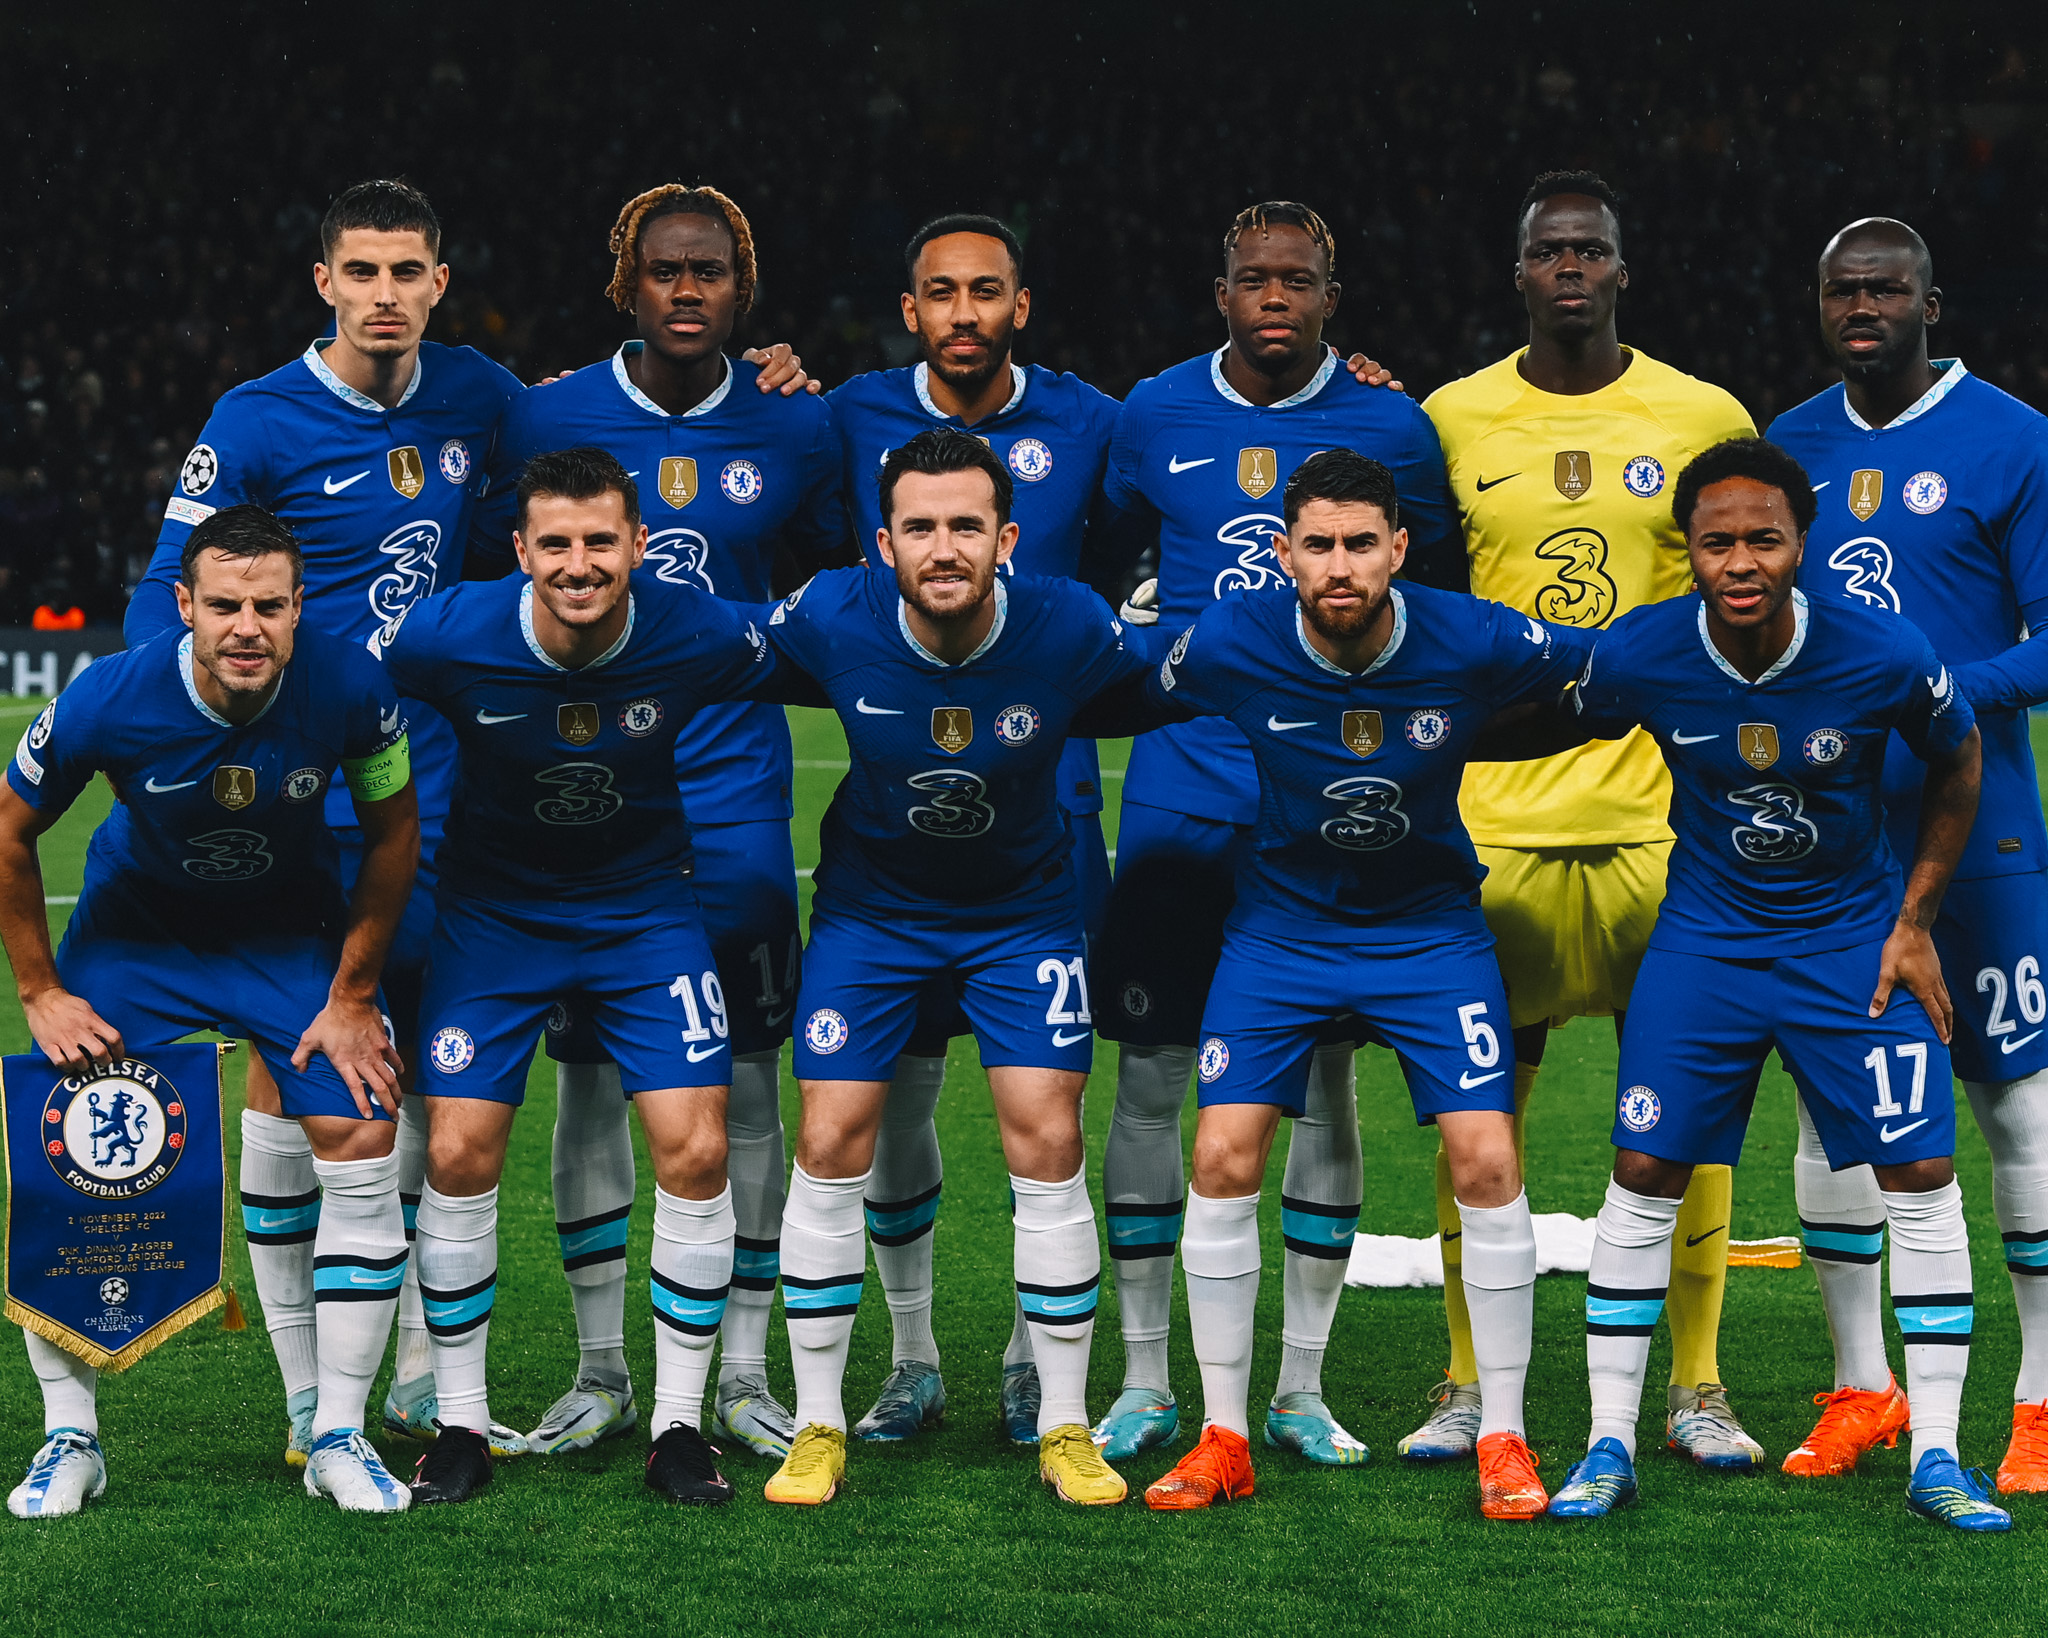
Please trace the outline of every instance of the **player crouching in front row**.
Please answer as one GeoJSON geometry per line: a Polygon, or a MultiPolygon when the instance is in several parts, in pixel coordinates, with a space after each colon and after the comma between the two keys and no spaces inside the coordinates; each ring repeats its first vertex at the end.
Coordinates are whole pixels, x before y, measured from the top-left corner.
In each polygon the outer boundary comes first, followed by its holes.
{"type": "Polygon", "coordinates": [[[1550,1505],[1553,1517],[1602,1517],[1635,1494],[1635,1434],[1650,1336],[1663,1305],[1678,1207],[1694,1165],[1737,1162],[1763,1061],[1774,1046],[1794,1079],[1833,1166],[1873,1165],[1894,1239],[1890,1283],[1906,1346],[1912,1444],[1911,1510],[1970,1532],[2011,1528],[1981,1475],[1958,1465],[1956,1432],[1974,1307],[1967,1235],[1953,1165],[1952,1012],[1930,931],[1974,818],[1981,780],[1980,738],[1968,703],[1917,627],[1889,611],[1807,599],[1794,585],[1816,498],[1799,463],[1764,440],[1735,440],[1707,450],[1679,475],[1672,510],[1685,532],[1698,594],[1631,611],[1601,635],[1574,696],[1575,734],[1613,739],[1642,724],[1656,737],[1674,777],[1671,875],[1621,1042],[1615,1170],[1597,1225],[1587,1296],[1587,1349],[1592,1405],[1590,1447],[1550,1505]],[[1928,765],[1915,852],[1903,883],[1884,834],[1880,777],[1893,732],[1928,765]]]}
{"type": "MultiPolygon", "coordinates": [[[[208,516],[185,541],[176,598],[186,627],[94,664],[24,734],[0,791],[0,927],[32,1037],[50,1062],[73,1072],[208,1029],[249,1037],[310,1144],[321,1193],[314,1258],[317,1395],[305,1487],[351,1511],[401,1512],[409,1499],[362,1433],[366,1396],[383,1355],[407,1260],[394,1142],[399,1060],[383,1017],[377,981],[414,879],[420,838],[405,722],[392,684],[362,647],[301,625],[303,563],[290,528],[256,506],[239,504],[208,516]],[[98,773],[107,775],[118,802],[92,838],[79,902],[53,962],[35,845],[98,773]],[[335,844],[319,801],[340,767],[365,839],[361,870],[344,908],[335,844]]],[[[25,1337],[43,1392],[47,1441],[7,1505],[21,1518],[70,1514],[104,1491],[107,1475],[97,1438],[96,1371],[32,1332],[25,1337]]]]}
{"type": "Polygon", "coordinates": [[[1295,584],[1215,602],[1144,681],[1145,710],[1116,725],[1129,731],[1201,715],[1224,715],[1247,735],[1259,771],[1260,805],[1201,1028],[1197,1068],[1200,1115],[1182,1251],[1206,1420],[1198,1446],[1145,1494],[1153,1509],[1198,1508],[1252,1494],[1247,1397],[1259,1271],[1258,1194],[1281,1113],[1301,1115],[1314,1045],[1328,1022],[1352,1012],[1399,1055],[1419,1120],[1441,1128],[1459,1206],[1484,1412],[1477,1443],[1482,1513],[1517,1521],[1540,1516],[1547,1500],[1522,1432],[1523,1389],[1531,1354],[1535,1240],[1513,1139],[1513,1067],[1504,1057],[1507,1009],[1491,936],[1477,908],[1481,870],[1457,810],[1461,777],[1485,723],[1500,709],[1557,697],[1585,659],[1587,639],[1471,596],[1391,583],[1407,552],[1392,475],[1381,463],[1339,448],[1311,456],[1288,481],[1274,551],[1295,584]]]}

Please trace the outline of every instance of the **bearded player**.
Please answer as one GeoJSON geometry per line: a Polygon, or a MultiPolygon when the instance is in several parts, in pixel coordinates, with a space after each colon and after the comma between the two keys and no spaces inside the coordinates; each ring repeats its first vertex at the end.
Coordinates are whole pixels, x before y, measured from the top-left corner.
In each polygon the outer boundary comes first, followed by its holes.
{"type": "MultiPolygon", "coordinates": [[[[1626,284],[1615,193],[1590,172],[1539,176],[1521,204],[1516,281],[1529,313],[1529,345],[1497,364],[1439,390],[1424,405],[1439,433],[1466,535],[1472,591],[1553,622],[1597,629],[1632,607],[1681,594],[1691,581],[1682,537],[1672,522],[1667,480],[1704,448],[1755,429],[1731,396],[1618,343],[1615,306],[1626,284]]],[[[1475,765],[1466,773],[1462,811],[1486,872],[1482,906],[1496,939],[1514,1028],[1518,1109],[1526,1109],[1550,1029],[1578,1016],[1622,1016],[1664,888],[1670,783],[1657,747],[1645,733],[1535,762],[1475,765]]],[[[1728,1167],[1703,1165],[1694,1174],[1674,1245],[1670,1308],[1674,1346],[1668,1433],[1673,1446],[1712,1467],[1751,1468],[1763,1457],[1728,1407],[1715,1354],[1733,1186],[1728,1167]]],[[[1437,1182],[1452,1360],[1433,1415],[1397,1447],[1408,1460],[1446,1460],[1471,1455],[1482,1412],[1461,1265],[1461,1230],[1446,1159],[1439,1155],[1437,1182]]]]}
{"type": "MultiPolygon", "coordinates": [[[[2009,1449],[1995,1479],[2003,1492],[2048,1490],[2048,996],[2040,977],[2048,949],[2048,845],[2025,709],[2048,699],[2048,644],[2019,639],[2048,625],[2048,420],[1967,371],[1960,359],[1929,360],[1927,331],[1941,313],[1927,245],[1906,223],[1874,217],[1848,225],[1826,247],[1819,268],[1821,336],[1844,380],[1779,418],[1770,434],[1807,466],[1820,499],[1800,577],[1809,594],[1902,613],[1926,634],[1975,709],[1983,741],[1983,790],[1976,821],[1932,932],[1957,1009],[1952,1059],[1992,1156],[1995,1204],[2020,1321],[2022,1352],[2009,1449]]],[[[1836,1353],[1836,1381],[1817,1427],[1783,1464],[1792,1474],[1844,1473],[1875,1443],[1896,1441],[1909,1408],[1889,1366],[1881,1323],[1879,1264],[1886,1215],[1881,1187],[1867,1165],[1832,1171],[1812,1118],[1803,1108],[1795,1178],[1806,1248],[1822,1291],[1836,1353]]],[[[1893,852],[1906,856],[1921,809],[1916,759],[1894,738],[1883,791],[1893,852]]]]}

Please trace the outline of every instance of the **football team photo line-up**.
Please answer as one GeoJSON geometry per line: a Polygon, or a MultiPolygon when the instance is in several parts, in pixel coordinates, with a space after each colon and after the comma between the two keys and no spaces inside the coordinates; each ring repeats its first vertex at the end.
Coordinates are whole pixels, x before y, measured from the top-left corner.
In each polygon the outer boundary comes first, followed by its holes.
{"type": "MultiPolygon", "coordinates": [[[[1370,1454],[1326,1403],[1321,1374],[1364,1192],[1353,1061],[1364,1043],[1395,1051],[1420,1123],[1434,1124],[1449,1355],[1402,1460],[1474,1464],[1486,1519],[1597,1518],[1630,1501],[1651,1334],[1669,1311],[1668,1444],[1711,1471],[1763,1469],[1716,1357],[1736,1163],[1764,1061],[1776,1050],[1798,1089],[1797,1205],[1836,1357],[1818,1422],[1781,1470],[1819,1479],[1910,1437],[1909,1509],[1965,1532],[2010,1529],[1999,1494],[2048,1490],[2048,847],[2026,716],[2048,693],[2047,420],[1928,347],[1942,310],[1930,250],[1906,223],[1865,217],[1816,248],[1820,336],[1841,380],[1758,431],[1733,397],[1620,343],[1625,205],[1594,173],[1544,173],[1500,233],[1528,344],[1416,405],[1375,361],[1322,340],[1340,299],[1335,235],[1305,204],[1255,204],[1227,225],[1214,292],[1223,344],[1140,382],[1123,402],[1012,354],[1032,314],[1023,246],[991,216],[938,217],[906,246],[902,318],[921,360],[821,390],[786,346],[731,351],[759,273],[747,216],[711,186],[655,186],[620,211],[608,297],[632,328],[614,356],[529,387],[475,351],[422,339],[449,280],[432,205],[403,182],[357,183],[327,208],[312,276],[333,333],[219,400],[182,469],[118,654],[93,663],[24,732],[0,789],[0,927],[35,1047],[60,1073],[83,1074],[207,1029],[252,1041],[238,1187],[257,1294],[283,1382],[286,1462],[344,1511],[468,1501],[509,1461],[588,1448],[642,1423],[623,1334],[636,1110],[654,1171],[647,1487],[678,1504],[730,1501],[722,1451],[766,1459],[771,1503],[831,1502],[860,1442],[912,1440],[944,1416],[932,1257],[944,1176],[934,1118],[950,1039],[976,1038],[1013,1196],[1015,1301],[998,1414],[1061,1502],[1121,1503],[1123,1461],[1182,1445],[1146,1505],[1180,1511],[1251,1497],[1260,1187],[1284,1115],[1282,1353],[1259,1436],[1289,1460],[1362,1467],[1370,1454]],[[1611,1172],[1585,1298],[1588,1446],[1552,1494],[1523,1434],[1537,1263],[1522,1132],[1551,1028],[1611,1016],[1619,1042],[1611,1172]],[[556,1075],[552,1202],[580,1350],[572,1382],[530,1432],[494,1419],[488,1388],[501,1174],[538,1038],[556,1075]],[[1986,1141],[2023,1342],[2009,1445],[1994,1474],[1964,1465],[1957,1435],[1975,1303],[1955,1151],[1957,1078],[1986,1141]],[[836,712],[850,761],[821,825],[809,927],[799,928],[788,705],[836,712]],[[54,953],[36,846],[98,774],[116,795],[54,953]],[[892,1330],[891,1370],[869,1410],[850,1421],[843,1377],[872,1251],[892,1330]],[[1098,1030],[1119,1047],[1098,1224],[1080,1110],[1098,1030]],[[1092,1419],[1085,1395],[1106,1243],[1126,1365],[1119,1393],[1092,1419]],[[1184,1279],[1202,1409],[1186,1428],[1167,1362],[1175,1262],[1184,1279]],[[1096,740],[1133,737],[1112,871],[1096,740]],[[395,1328],[381,1430],[423,1446],[408,1483],[365,1433],[395,1328]],[[780,1287],[794,1382],[771,1383],[766,1341],[780,1287]],[[778,1109],[786,1041],[803,1110],[791,1143],[778,1109]],[[1882,1330],[1886,1232],[1902,1374],[1882,1330]]],[[[69,1515],[106,1492],[94,1370],[55,1326],[23,1330],[44,1403],[44,1441],[7,1505],[20,1518],[69,1515]]]]}

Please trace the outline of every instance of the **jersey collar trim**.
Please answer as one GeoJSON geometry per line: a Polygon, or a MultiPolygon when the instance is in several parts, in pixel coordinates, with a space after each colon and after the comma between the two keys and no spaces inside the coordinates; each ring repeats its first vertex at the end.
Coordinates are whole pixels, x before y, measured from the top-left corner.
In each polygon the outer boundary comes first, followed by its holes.
{"type": "Polygon", "coordinates": [[[1268,408],[1277,410],[1295,407],[1316,397],[1335,375],[1338,362],[1334,349],[1325,343],[1322,363],[1313,377],[1302,389],[1270,406],[1255,406],[1230,386],[1223,372],[1223,359],[1228,350],[1228,343],[1210,356],[1210,371],[1212,385],[1225,400],[1236,406],[1247,408],[1268,408]]]}
{"type": "MultiPolygon", "coordinates": [[[[923,409],[936,420],[954,420],[936,405],[929,392],[929,365],[921,361],[913,370],[913,384],[916,395],[923,409]]],[[[1018,407],[1026,392],[1028,377],[1023,367],[1012,362],[1010,367],[1013,390],[1010,398],[996,416],[1005,415],[1018,407]]]]}
{"type": "Polygon", "coordinates": [[[197,690],[193,666],[193,635],[188,631],[181,640],[178,650],[178,668],[188,699],[195,709],[212,724],[225,729],[246,728],[261,720],[273,706],[282,690],[282,673],[261,710],[247,723],[237,725],[217,713],[206,703],[197,690]]]}
{"type": "MultiPolygon", "coordinates": [[[[381,416],[388,413],[385,407],[347,384],[325,363],[322,353],[333,341],[332,336],[314,340],[302,356],[302,360],[321,383],[350,406],[370,414],[381,416]]],[[[423,356],[416,354],[415,369],[408,385],[393,409],[403,408],[419,388],[423,375],[423,356]]]]}
{"type": "Polygon", "coordinates": [[[632,383],[626,362],[628,356],[643,351],[645,343],[639,340],[624,342],[611,361],[612,374],[618,386],[628,398],[647,413],[665,419],[689,419],[710,413],[723,403],[733,384],[734,374],[729,357],[724,359],[725,371],[721,382],[704,400],[678,416],[672,417],[632,383]]]}
{"type": "MultiPolygon", "coordinates": [[[[532,622],[533,587],[530,579],[521,592],[519,611],[521,633],[531,652],[545,665],[557,672],[569,673],[572,668],[563,666],[547,653],[537,639],[532,622]]],[[[601,655],[577,670],[588,671],[603,667],[618,656],[626,647],[632,635],[636,617],[636,605],[633,595],[629,590],[627,622],[617,641],[601,655]]]]}
{"type": "Polygon", "coordinates": [[[1776,679],[1792,665],[1802,650],[1809,632],[1809,604],[1802,591],[1795,586],[1791,594],[1795,613],[1795,629],[1793,637],[1783,654],[1761,675],[1753,682],[1741,674],[1713,644],[1709,635],[1704,598],[1697,612],[1697,627],[1703,646],[1717,667],[1737,684],[1746,688],[1759,687],[1776,679]]]}
{"type": "Polygon", "coordinates": [[[1939,404],[1969,374],[1961,359],[1931,361],[1943,371],[1938,379],[1920,398],[1883,428],[1873,428],[1858,413],[1850,403],[1845,388],[1842,397],[1843,408],[1851,424],[1863,432],[1888,431],[1902,426],[1926,414],[1939,404]]]}
{"type": "Polygon", "coordinates": [[[1298,644],[1305,655],[1322,671],[1349,681],[1372,675],[1390,662],[1403,643],[1408,626],[1405,602],[1399,587],[1389,586],[1389,594],[1394,612],[1394,629],[1385,647],[1363,671],[1354,674],[1340,666],[1318,651],[1309,641],[1301,608],[1298,599],[1294,612],[1294,626],[1298,644]]]}
{"type": "Polygon", "coordinates": [[[1006,625],[1008,595],[1002,579],[999,575],[992,586],[996,603],[996,613],[989,632],[973,652],[955,666],[935,655],[915,637],[908,623],[905,603],[899,594],[897,621],[899,633],[916,655],[930,663],[944,669],[962,669],[971,665],[989,651],[1000,637],[1006,625]]]}

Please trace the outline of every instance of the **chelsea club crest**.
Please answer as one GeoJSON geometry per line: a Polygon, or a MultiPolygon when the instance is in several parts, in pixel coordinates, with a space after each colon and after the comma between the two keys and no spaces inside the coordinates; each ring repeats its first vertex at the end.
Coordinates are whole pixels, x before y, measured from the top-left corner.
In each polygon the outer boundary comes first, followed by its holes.
{"type": "Polygon", "coordinates": [[[996,716],[994,731],[998,740],[1006,746],[1021,746],[1033,739],[1041,726],[1041,717],[1036,709],[1027,704],[1017,704],[1003,709],[996,716]]]}
{"type": "Polygon", "coordinates": [[[127,1201],[152,1190],[172,1174],[185,1149],[187,1126],[185,1105],[175,1089],[157,1070],[136,1060],[127,1059],[60,1080],[50,1091],[43,1110],[44,1153],[60,1180],[72,1189],[99,1201],[127,1201]]]}
{"type": "Polygon", "coordinates": [[[759,467],[750,461],[741,459],[728,463],[720,473],[720,488],[725,497],[734,504],[747,505],[759,499],[764,489],[763,476],[759,467]]]}
{"type": "Polygon", "coordinates": [[[1053,457],[1048,445],[1037,439],[1028,437],[1017,440],[1011,447],[1007,456],[1007,464],[1018,479],[1028,482],[1038,482],[1049,476],[1053,468],[1053,457]]]}

